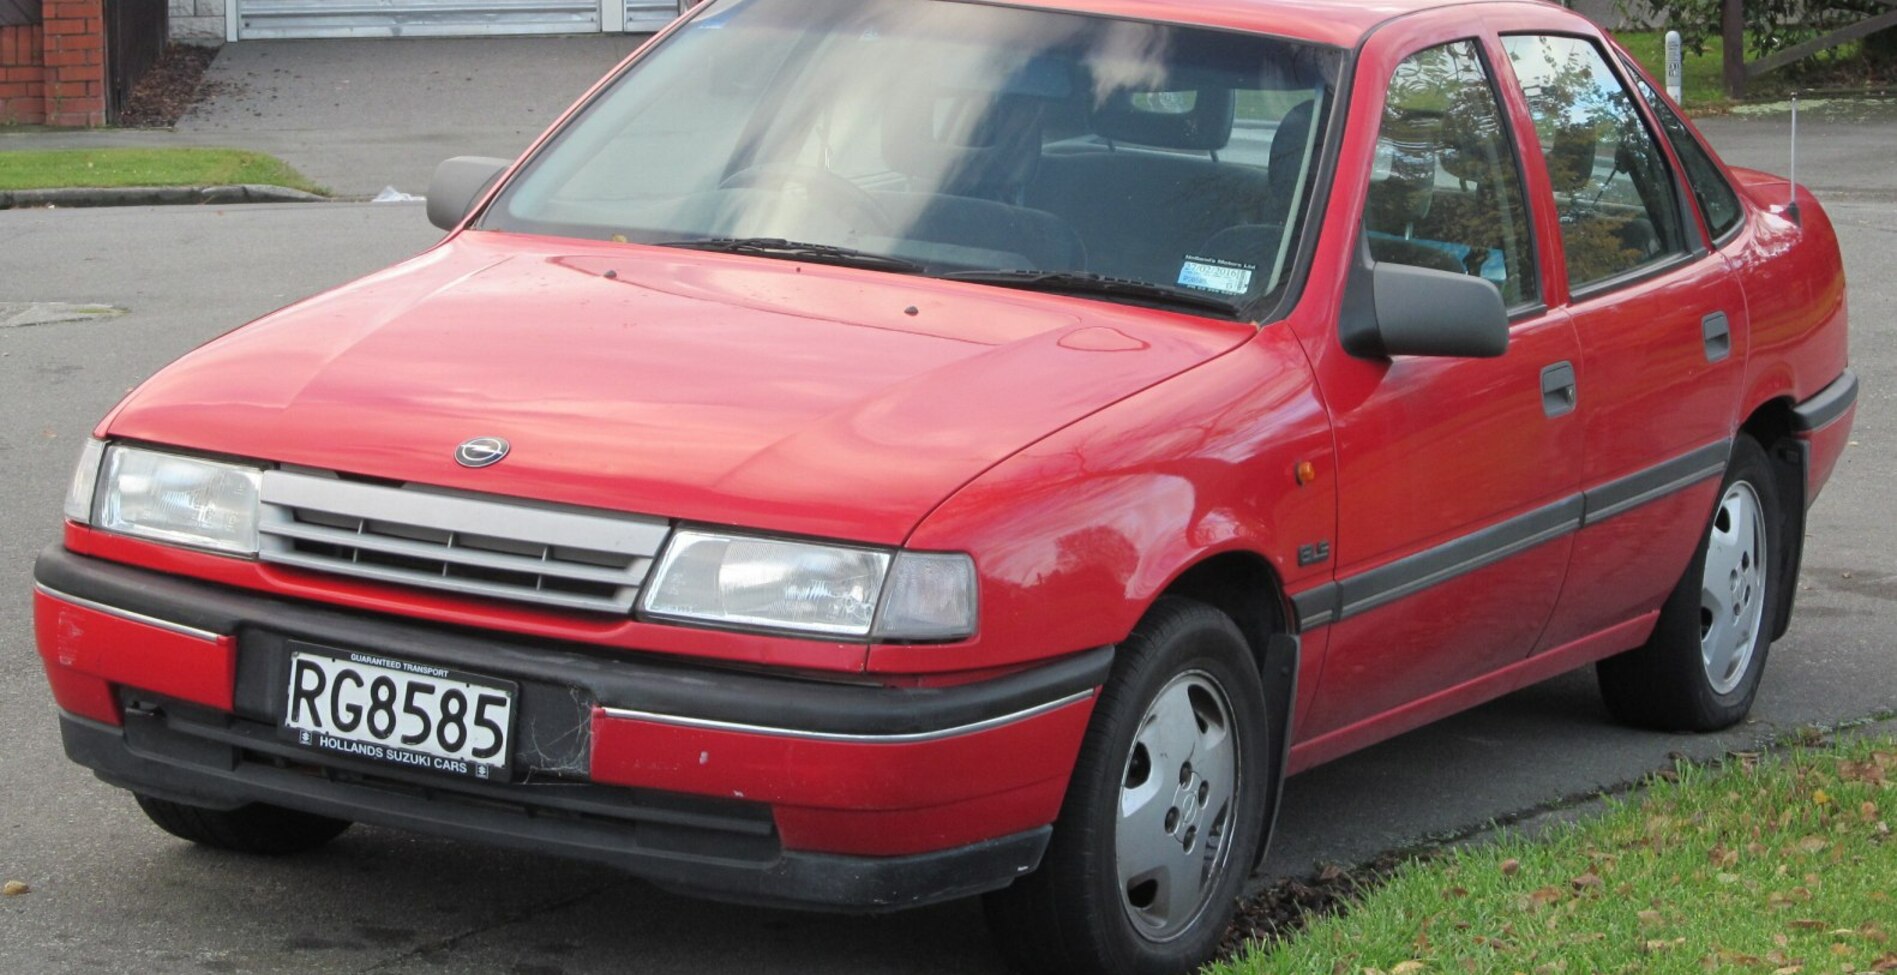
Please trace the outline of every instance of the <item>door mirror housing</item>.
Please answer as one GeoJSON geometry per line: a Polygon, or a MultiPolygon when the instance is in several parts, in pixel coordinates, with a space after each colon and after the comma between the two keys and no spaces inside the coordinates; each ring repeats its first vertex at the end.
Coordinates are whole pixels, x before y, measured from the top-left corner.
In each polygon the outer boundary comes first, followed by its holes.
{"type": "Polygon", "coordinates": [[[460,224],[480,197],[511,164],[511,160],[489,157],[462,156],[449,159],[439,164],[430,182],[426,198],[427,215],[432,224],[443,230],[451,230],[460,224]]]}
{"type": "Polygon", "coordinates": [[[1390,358],[1398,355],[1467,358],[1494,358],[1505,354],[1509,337],[1509,319],[1500,291],[1492,282],[1472,275],[1374,260],[1351,275],[1355,301],[1348,301],[1339,326],[1346,352],[1365,358],[1390,358]]]}

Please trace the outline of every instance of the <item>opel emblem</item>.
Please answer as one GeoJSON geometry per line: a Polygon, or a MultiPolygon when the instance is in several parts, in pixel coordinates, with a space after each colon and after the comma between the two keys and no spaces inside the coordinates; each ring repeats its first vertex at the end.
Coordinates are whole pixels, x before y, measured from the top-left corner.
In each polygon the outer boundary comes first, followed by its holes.
{"type": "Polygon", "coordinates": [[[457,447],[454,457],[457,463],[467,468],[484,468],[499,462],[510,452],[510,444],[506,439],[495,437],[481,437],[464,442],[457,447]]]}

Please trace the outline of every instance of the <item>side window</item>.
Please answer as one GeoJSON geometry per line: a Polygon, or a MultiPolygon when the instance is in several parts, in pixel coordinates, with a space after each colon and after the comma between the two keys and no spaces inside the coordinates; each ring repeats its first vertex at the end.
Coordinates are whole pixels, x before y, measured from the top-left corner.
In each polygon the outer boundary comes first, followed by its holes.
{"type": "Polygon", "coordinates": [[[1646,82],[1630,71],[1636,79],[1636,87],[1661,123],[1684,169],[1686,177],[1713,239],[1720,238],[1737,225],[1743,212],[1737,195],[1699,141],[1691,134],[1675,112],[1646,82]]]}
{"type": "Polygon", "coordinates": [[[1370,252],[1377,260],[1476,275],[1494,282],[1511,308],[1537,298],[1535,264],[1520,173],[1498,103],[1475,41],[1461,41],[1422,51],[1401,62],[1392,77],[1381,124],[1363,223],[1370,252]]]}
{"type": "Polygon", "coordinates": [[[1526,35],[1502,39],[1530,107],[1558,206],[1570,288],[1579,289],[1686,252],[1685,235],[1669,174],[1656,142],[1635,111],[1631,98],[1594,44],[1581,38],[1526,35]]]}

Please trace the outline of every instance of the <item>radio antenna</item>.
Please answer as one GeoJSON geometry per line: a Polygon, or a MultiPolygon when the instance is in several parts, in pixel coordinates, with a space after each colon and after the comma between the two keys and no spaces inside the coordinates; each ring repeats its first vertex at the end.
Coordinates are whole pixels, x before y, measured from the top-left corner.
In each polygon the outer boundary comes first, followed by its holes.
{"type": "Polygon", "coordinates": [[[1796,165],[1797,159],[1797,132],[1799,101],[1799,95],[1795,90],[1791,95],[1790,105],[1791,133],[1790,160],[1790,171],[1788,175],[1788,201],[1785,214],[1795,223],[1802,222],[1797,197],[1796,165]]]}

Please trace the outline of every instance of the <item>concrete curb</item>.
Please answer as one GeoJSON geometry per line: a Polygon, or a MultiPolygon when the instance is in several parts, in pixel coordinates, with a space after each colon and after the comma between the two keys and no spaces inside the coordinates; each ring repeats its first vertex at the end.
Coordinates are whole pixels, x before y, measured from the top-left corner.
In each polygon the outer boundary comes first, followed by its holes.
{"type": "Polygon", "coordinates": [[[257,184],[242,184],[204,187],[160,187],[68,188],[0,191],[0,209],[45,207],[58,208],[173,205],[221,205],[255,203],[328,202],[329,198],[285,187],[257,184]]]}

